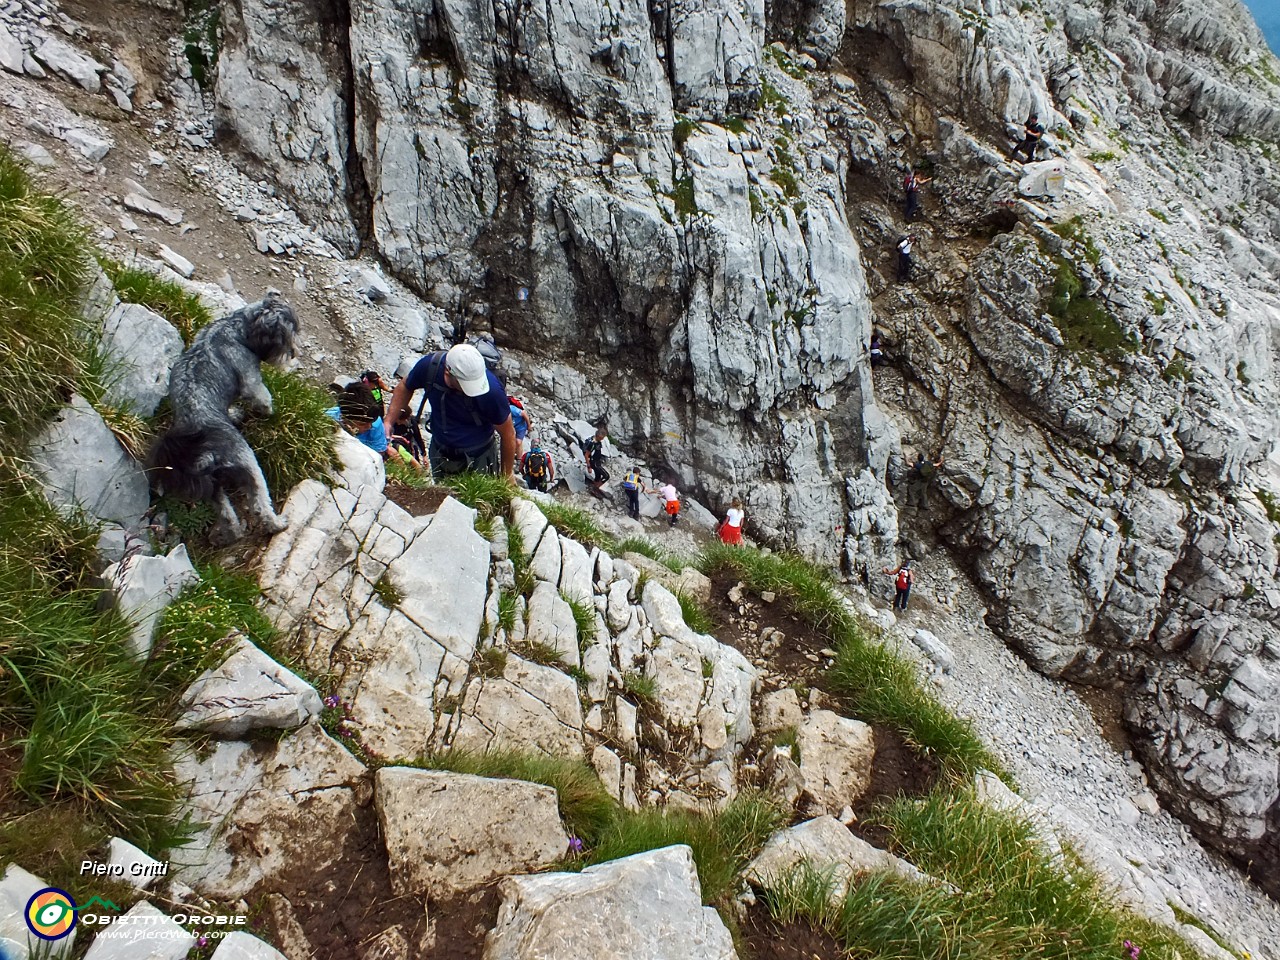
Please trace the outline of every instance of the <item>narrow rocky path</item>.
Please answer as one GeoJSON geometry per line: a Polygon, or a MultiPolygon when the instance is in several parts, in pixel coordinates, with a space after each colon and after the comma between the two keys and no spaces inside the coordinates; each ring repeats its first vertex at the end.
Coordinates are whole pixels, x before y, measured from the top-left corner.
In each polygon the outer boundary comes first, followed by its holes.
{"type": "Polygon", "coordinates": [[[1168,901],[1216,930],[1223,939],[1257,959],[1280,957],[1280,907],[1223,858],[1202,848],[1186,826],[1158,806],[1139,764],[1110,743],[1087,705],[1068,684],[1042,677],[1005,646],[984,623],[982,598],[944,552],[938,549],[920,565],[920,578],[908,612],[893,631],[908,652],[915,651],[907,636],[917,628],[926,628],[950,646],[956,657],[951,674],[939,676],[938,689],[942,699],[959,713],[973,718],[982,736],[1005,759],[1024,797],[1048,812],[1055,823],[1098,835],[1157,884],[1168,901]]]}

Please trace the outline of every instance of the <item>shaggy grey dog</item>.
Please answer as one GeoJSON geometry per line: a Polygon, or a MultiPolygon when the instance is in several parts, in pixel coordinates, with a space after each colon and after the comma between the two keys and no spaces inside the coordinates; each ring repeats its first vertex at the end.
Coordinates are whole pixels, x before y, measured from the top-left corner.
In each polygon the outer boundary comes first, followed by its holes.
{"type": "Polygon", "coordinates": [[[161,491],[184,499],[213,501],[220,516],[212,536],[223,543],[240,538],[246,530],[229,497],[242,496],[253,519],[268,532],[275,533],[287,526],[284,518],[275,512],[261,467],[229,411],[234,403],[244,412],[268,417],[273,412],[272,398],[262,380],[260,363],[278,363],[293,356],[295,338],[301,326],[292,308],[273,291],[260,301],[246,306],[205,327],[171,369],[169,397],[175,419],[171,428],[154,444],[149,460],[153,485],[161,491]]]}

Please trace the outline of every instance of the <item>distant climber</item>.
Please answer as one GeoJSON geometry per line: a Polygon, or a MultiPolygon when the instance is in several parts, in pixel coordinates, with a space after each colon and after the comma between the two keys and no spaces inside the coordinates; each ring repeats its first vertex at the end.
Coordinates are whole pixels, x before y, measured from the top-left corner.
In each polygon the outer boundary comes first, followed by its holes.
{"type": "Polygon", "coordinates": [[[933,178],[920,178],[913,170],[909,170],[904,179],[905,205],[904,217],[909,224],[919,212],[920,207],[919,190],[921,186],[930,182],[933,178]]]}
{"type": "Polygon", "coordinates": [[[531,442],[529,435],[532,425],[531,416],[528,412],[523,401],[509,394],[507,398],[517,439],[520,440],[521,452],[527,452],[531,442]]]}
{"type": "Polygon", "coordinates": [[[885,364],[885,360],[883,353],[883,345],[881,337],[878,332],[874,332],[871,337],[869,346],[870,364],[874,368],[885,364]]]}
{"type": "Polygon", "coordinates": [[[937,459],[929,461],[921,451],[911,469],[908,482],[908,504],[924,509],[929,509],[929,488],[938,470],[943,466],[944,460],[940,453],[937,459]]]}
{"type": "Polygon", "coordinates": [[[900,239],[897,245],[898,261],[897,278],[899,282],[910,282],[913,264],[912,248],[916,239],[914,235],[906,235],[900,239]]]}
{"type": "Polygon", "coordinates": [[[517,450],[519,445],[512,422],[507,396],[497,376],[488,368],[479,350],[470,344],[458,344],[448,350],[432,353],[419,360],[405,378],[397,384],[391,396],[388,417],[393,423],[398,421],[412,394],[420,388],[426,391],[425,399],[431,406],[428,457],[433,475],[437,478],[466,471],[497,473],[511,479],[517,450]]]}
{"type": "Polygon", "coordinates": [[[390,433],[389,440],[391,444],[408,452],[412,459],[420,465],[426,461],[426,446],[420,427],[415,418],[411,417],[409,409],[405,408],[400,413],[399,419],[390,425],[390,433]]]}
{"type": "Polygon", "coordinates": [[[658,487],[658,493],[664,503],[664,508],[669,518],[669,525],[674,527],[677,522],[680,510],[680,502],[678,493],[673,483],[669,481],[658,487]]]}
{"type": "Polygon", "coordinates": [[[895,596],[893,603],[894,612],[906,612],[909,600],[911,588],[914,582],[914,573],[911,560],[906,560],[896,569],[886,567],[883,571],[886,575],[890,575],[894,578],[895,596]]]}
{"type": "Polygon", "coordinates": [[[611,477],[604,466],[605,455],[603,445],[608,433],[602,424],[597,426],[595,434],[582,443],[582,448],[591,494],[601,499],[606,499],[602,489],[605,483],[611,477]]]}
{"type": "Polygon", "coordinates": [[[639,469],[633,465],[624,476],[622,486],[627,498],[628,512],[632,519],[639,520],[640,516],[639,496],[643,491],[647,494],[648,490],[644,483],[639,469]]]}
{"type": "Polygon", "coordinates": [[[742,545],[742,528],[745,518],[745,514],[741,499],[735,498],[726,512],[726,516],[720,526],[718,531],[720,538],[726,545],[742,545]]]}
{"type": "Polygon", "coordinates": [[[339,422],[342,427],[371,449],[385,458],[388,454],[389,444],[382,416],[382,405],[374,396],[372,390],[362,381],[356,381],[346,387],[338,394],[336,406],[327,410],[328,415],[339,422]]]}
{"type": "Polygon", "coordinates": [[[546,492],[555,482],[554,466],[552,458],[549,452],[543,450],[537,441],[533,441],[530,450],[521,457],[521,474],[528,489],[546,492]]]}
{"type": "Polygon", "coordinates": [[[1021,153],[1026,153],[1027,162],[1034,161],[1036,151],[1042,141],[1045,131],[1044,125],[1040,124],[1036,113],[1031,113],[1024,127],[1024,139],[1014,147],[1009,156],[1011,161],[1021,153]]]}
{"type": "Polygon", "coordinates": [[[360,381],[370,389],[372,395],[381,408],[385,406],[386,397],[390,392],[377,372],[371,369],[363,372],[360,377],[360,381]]]}

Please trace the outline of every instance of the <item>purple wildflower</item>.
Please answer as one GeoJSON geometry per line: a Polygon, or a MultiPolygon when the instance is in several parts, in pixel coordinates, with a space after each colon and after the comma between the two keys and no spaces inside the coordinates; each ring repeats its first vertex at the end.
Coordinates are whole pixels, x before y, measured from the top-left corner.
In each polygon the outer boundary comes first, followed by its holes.
{"type": "Polygon", "coordinates": [[[327,708],[334,708],[340,705],[340,698],[336,695],[329,695],[324,698],[323,703],[327,708]]]}
{"type": "Polygon", "coordinates": [[[576,855],[582,853],[583,849],[583,841],[576,836],[570,836],[568,840],[569,848],[572,853],[576,855]]]}
{"type": "Polygon", "coordinates": [[[209,937],[203,934],[198,937],[196,942],[196,946],[201,948],[207,946],[209,942],[209,937]]]}

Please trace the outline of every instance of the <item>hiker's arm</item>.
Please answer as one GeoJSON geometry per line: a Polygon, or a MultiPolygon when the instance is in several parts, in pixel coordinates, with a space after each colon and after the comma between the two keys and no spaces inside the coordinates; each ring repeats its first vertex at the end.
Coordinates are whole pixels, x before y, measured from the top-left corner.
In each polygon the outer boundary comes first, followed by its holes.
{"type": "Polygon", "coordinates": [[[502,424],[496,427],[501,443],[501,472],[503,476],[509,479],[513,477],[513,468],[516,452],[519,446],[512,420],[509,415],[502,424]]]}
{"type": "Polygon", "coordinates": [[[391,394],[388,410],[384,422],[397,423],[400,413],[407,407],[412,393],[407,386],[407,378],[403,378],[396,386],[391,394]]]}

